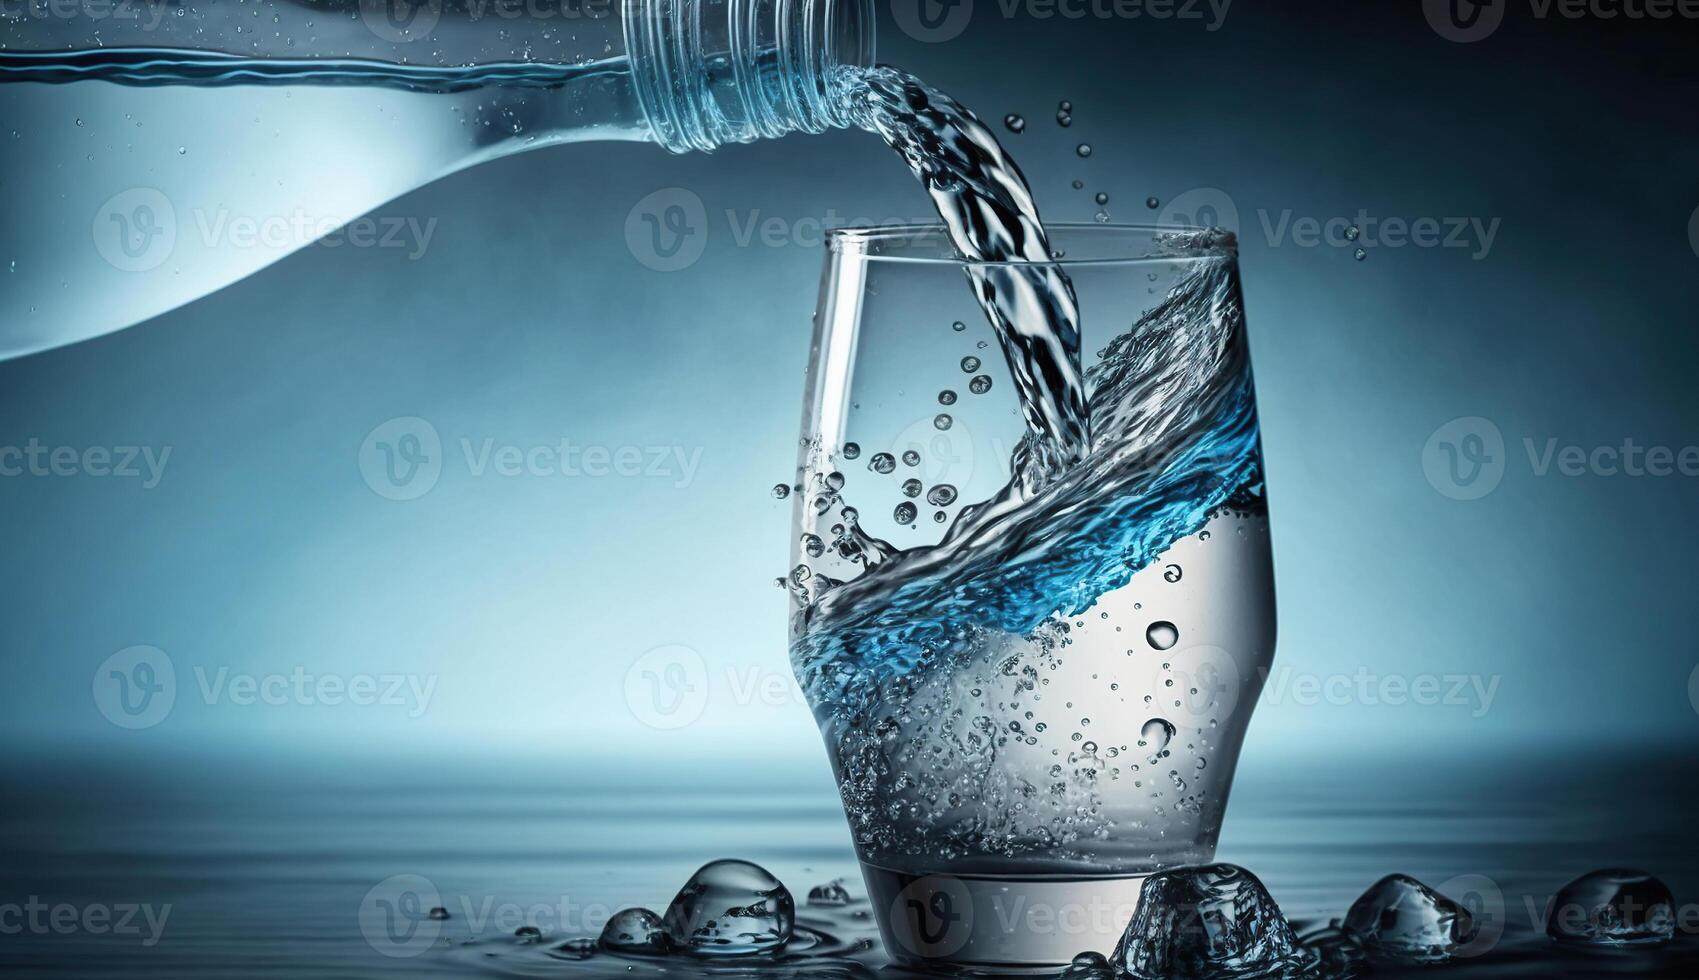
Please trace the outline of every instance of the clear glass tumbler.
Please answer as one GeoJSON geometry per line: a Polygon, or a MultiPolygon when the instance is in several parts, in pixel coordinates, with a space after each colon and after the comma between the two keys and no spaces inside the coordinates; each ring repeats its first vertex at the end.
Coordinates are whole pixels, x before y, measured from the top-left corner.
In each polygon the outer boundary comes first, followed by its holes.
{"type": "Polygon", "coordinates": [[[1273,579],[1256,413],[1233,236],[1216,230],[1089,225],[1051,227],[1054,263],[967,263],[956,258],[941,227],[846,229],[831,236],[815,330],[794,503],[791,656],[825,739],[887,951],[905,965],[933,970],[1004,973],[1053,971],[1083,950],[1111,951],[1136,906],[1141,880],[1156,870],[1211,861],[1239,749],[1276,642],[1273,579]],[[984,294],[1021,295],[1008,279],[1071,284],[1079,304],[1090,450],[1061,463],[1047,461],[1029,364],[1009,359],[978,303],[984,294]]]}

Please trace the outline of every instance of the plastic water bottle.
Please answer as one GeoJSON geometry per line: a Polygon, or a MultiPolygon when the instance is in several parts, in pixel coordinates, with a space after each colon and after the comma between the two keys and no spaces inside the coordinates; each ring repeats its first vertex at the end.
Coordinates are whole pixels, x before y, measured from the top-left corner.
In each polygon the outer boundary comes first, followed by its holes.
{"type": "Polygon", "coordinates": [[[333,0],[125,0],[50,4],[42,0],[0,26],[0,195],[9,219],[0,225],[0,359],[50,348],[138,323],[230,284],[416,187],[478,162],[536,147],[589,140],[649,141],[675,153],[850,125],[834,83],[843,68],[873,63],[872,0],[333,0]]]}

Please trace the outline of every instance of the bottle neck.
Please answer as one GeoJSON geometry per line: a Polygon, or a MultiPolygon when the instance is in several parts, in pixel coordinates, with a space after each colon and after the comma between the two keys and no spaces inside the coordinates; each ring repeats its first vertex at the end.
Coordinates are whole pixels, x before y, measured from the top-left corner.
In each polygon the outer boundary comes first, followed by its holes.
{"type": "Polygon", "coordinates": [[[874,54],[874,0],[630,0],[622,5],[627,49],[636,93],[656,142],[673,152],[708,151],[727,143],[752,141],[798,131],[813,133],[853,125],[838,97],[836,79],[844,67],[871,66],[874,54]]]}

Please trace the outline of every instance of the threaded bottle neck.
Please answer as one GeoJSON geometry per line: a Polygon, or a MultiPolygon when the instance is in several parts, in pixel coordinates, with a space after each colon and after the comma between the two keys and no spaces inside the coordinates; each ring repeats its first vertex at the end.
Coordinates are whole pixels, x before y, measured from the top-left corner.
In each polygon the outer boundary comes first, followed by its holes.
{"type": "Polygon", "coordinates": [[[775,137],[798,131],[814,133],[853,125],[836,93],[835,79],[845,66],[871,66],[874,54],[874,17],[872,0],[627,0],[622,5],[627,46],[635,88],[656,141],[671,151],[711,150],[723,144],[775,137]]]}

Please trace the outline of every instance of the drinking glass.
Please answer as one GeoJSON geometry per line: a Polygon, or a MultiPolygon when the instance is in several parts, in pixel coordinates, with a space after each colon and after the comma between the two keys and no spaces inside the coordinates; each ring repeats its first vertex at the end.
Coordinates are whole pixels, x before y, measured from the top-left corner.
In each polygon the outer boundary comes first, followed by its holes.
{"type": "Polygon", "coordinates": [[[829,237],[793,497],[791,658],[823,733],[887,951],[903,965],[945,972],[1052,972],[1083,950],[1111,951],[1134,911],[1142,880],[1156,870],[1211,861],[1239,749],[1276,642],[1273,580],[1258,431],[1233,236],[1217,230],[1099,225],[1051,227],[1052,263],[974,263],[957,258],[941,226],[844,229],[829,237]],[[1046,375],[1018,351],[1010,359],[980,304],[1025,292],[1007,288],[1018,277],[1039,288],[1072,288],[1079,310],[1078,362],[1087,394],[1088,451],[1071,456],[1045,444],[1046,375]]]}

